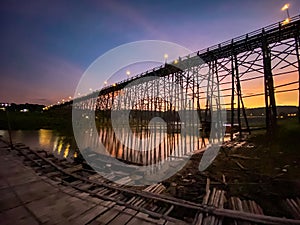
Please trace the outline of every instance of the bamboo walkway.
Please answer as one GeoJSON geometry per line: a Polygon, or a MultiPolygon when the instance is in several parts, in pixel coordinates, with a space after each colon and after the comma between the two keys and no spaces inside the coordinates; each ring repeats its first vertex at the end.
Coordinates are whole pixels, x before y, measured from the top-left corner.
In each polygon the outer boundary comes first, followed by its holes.
{"type": "MultiPolygon", "coordinates": [[[[71,187],[59,186],[59,183],[42,176],[38,176],[36,172],[31,168],[25,166],[18,156],[13,155],[9,152],[7,147],[4,143],[0,142],[0,155],[1,159],[0,170],[0,225],[16,225],[20,224],[24,225],[47,224],[136,224],[164,224],[165,220],[151,219],[148,215],[131,209],[127,209],[123,206],[118,206],[116,203],[91,197],[87,194],[78,192],[71,187]]],[[[160,187],[156,189],[162,190],[160,187]]]]}
{"type": "MultiPolygon", "coordinates": [[[[6,143],[0,141],[0,224],[27,224],[31,225],[38,224],[105,224],[109,225],[160,224],[164,225],[181,224],[209,225],[236,224],[250,225],[259,224],[274,224],[281,225],[300,224],[300,203],[299,199],[287,199],[283,202],[286,210],[291,216],[285,218],[268,216],[263,214],[263,209],[252,200],[242,200],[236,197],[226,198],[226,191],[210,187],[210,180],[207,178],[206,191],[202,204],[198,204],[160,194],[166,189],[162,184],[155,184],[148,186],[142,190],[128,188],[125,184],[130,184],[131,177],[120,177],[122,184],[116,184],[107,180],[94,171],[84,168],[83,165],[59,160],[52,155],[42,150],[35,151],[21,144],[16,144],[12,151],[6,143]]],[[[116,172],[109,175],[119,177],[116,172]]]]}

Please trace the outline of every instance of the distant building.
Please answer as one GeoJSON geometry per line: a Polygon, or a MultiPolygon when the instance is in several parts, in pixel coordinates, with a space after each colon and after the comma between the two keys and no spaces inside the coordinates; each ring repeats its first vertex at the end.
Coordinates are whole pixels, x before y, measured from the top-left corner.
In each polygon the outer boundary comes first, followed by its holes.
{"type": "Polygon", "coordinates": [[[45,107],[44,105],[34,104],[25,103],[25,104],[6,103],[5,103],[0,103],[0,110],[6,111],[7,110],[17,112],[42,112],[43,108],[45,107]]]}

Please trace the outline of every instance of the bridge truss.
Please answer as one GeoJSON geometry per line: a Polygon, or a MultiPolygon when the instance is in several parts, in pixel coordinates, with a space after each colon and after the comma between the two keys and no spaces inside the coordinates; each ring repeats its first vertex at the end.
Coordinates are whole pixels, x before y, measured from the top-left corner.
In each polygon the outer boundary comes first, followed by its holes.
{"type": "MultiPolygon", "coordinates": [[[[111,109],[118,110],[131,110],[137,112],[135,119],[142,123],[145,118],[149,119],[155,114],[172,121],[178,120],[178,111],[183,110],[197,110],[202,125],[209,121],[210,111],[212,104],[212,96],[217,99],[219,107],[225,107],[231,116],[229,120],[232,129],[237,124],[239,132],[250,132],[249,115],[247,115],[245,101],[250,98],[254,99],[260,96],[264,98],[265,106],[265,126],[270,133],[275,129],[277,116],[276,103],[276,95],[281,93],[292,92],[296,94],[299,89],[300,62],[299,57],[299,32],[300,16],[292,17],[290,23],[284,25],[280,22],[200,51],[155,69],[110,86],[86,96],[73,100],[76,108],[101,111],[103,120],[109,120],[111,109]],[[261,90],[245,91],[252,81],[260,82],[261,90]],[[132,103],[135,99],[140,99],[140,102],[132,103]]],[[[235,130],[231,129],[231,139],[235,130]]]]}

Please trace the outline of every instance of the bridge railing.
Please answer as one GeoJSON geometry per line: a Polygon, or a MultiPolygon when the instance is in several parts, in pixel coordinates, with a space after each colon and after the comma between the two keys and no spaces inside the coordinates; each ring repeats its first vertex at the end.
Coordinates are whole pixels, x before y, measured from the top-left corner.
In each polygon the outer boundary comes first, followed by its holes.
{"type": "Polygon", "coordinates": [[[283,21],[278,22],[267,26],[256,30],[251,32],[237,37],[226,41],[219,44],[214,45],[205,49],[203,49],[192,54],[191,55],[191,56],[195,56],[201,54],[203,54],[210,51],[217,50],[218,48],[228,46],[237,42],[244,41],[242,40],[247,40],[251,38],[256,37],[260,34],[262,35],[264,33],[270,33],[270,32],[287,25],[300,20],[300,15],[298,15],[291,18],[290,19],[289,23],[285,25],[282,24],[283,21]]]}

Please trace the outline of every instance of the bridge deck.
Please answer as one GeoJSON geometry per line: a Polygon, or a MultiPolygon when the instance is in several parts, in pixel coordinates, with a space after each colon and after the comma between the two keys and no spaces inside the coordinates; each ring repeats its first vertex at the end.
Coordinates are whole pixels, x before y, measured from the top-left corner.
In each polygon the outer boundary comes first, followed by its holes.
{"type": "Polygon", "coordinates": [[[7,151],[7,146],[0,141],[0,156],[2,160],[0,166],[0,220],[2,225],[7,224],[26,224],[30,225],[39,224],[126,224],[164,224],[166,220],[156,220],[149,218],[147,214],[137,212],[131,209],[127,209],[123,206],[119,206],[112,202],[94,198],[79,192],[70,187],[60,186],[50,179],[37,175],[32,168],[24,166],[19,157],[15,156],[7,151]]]}

